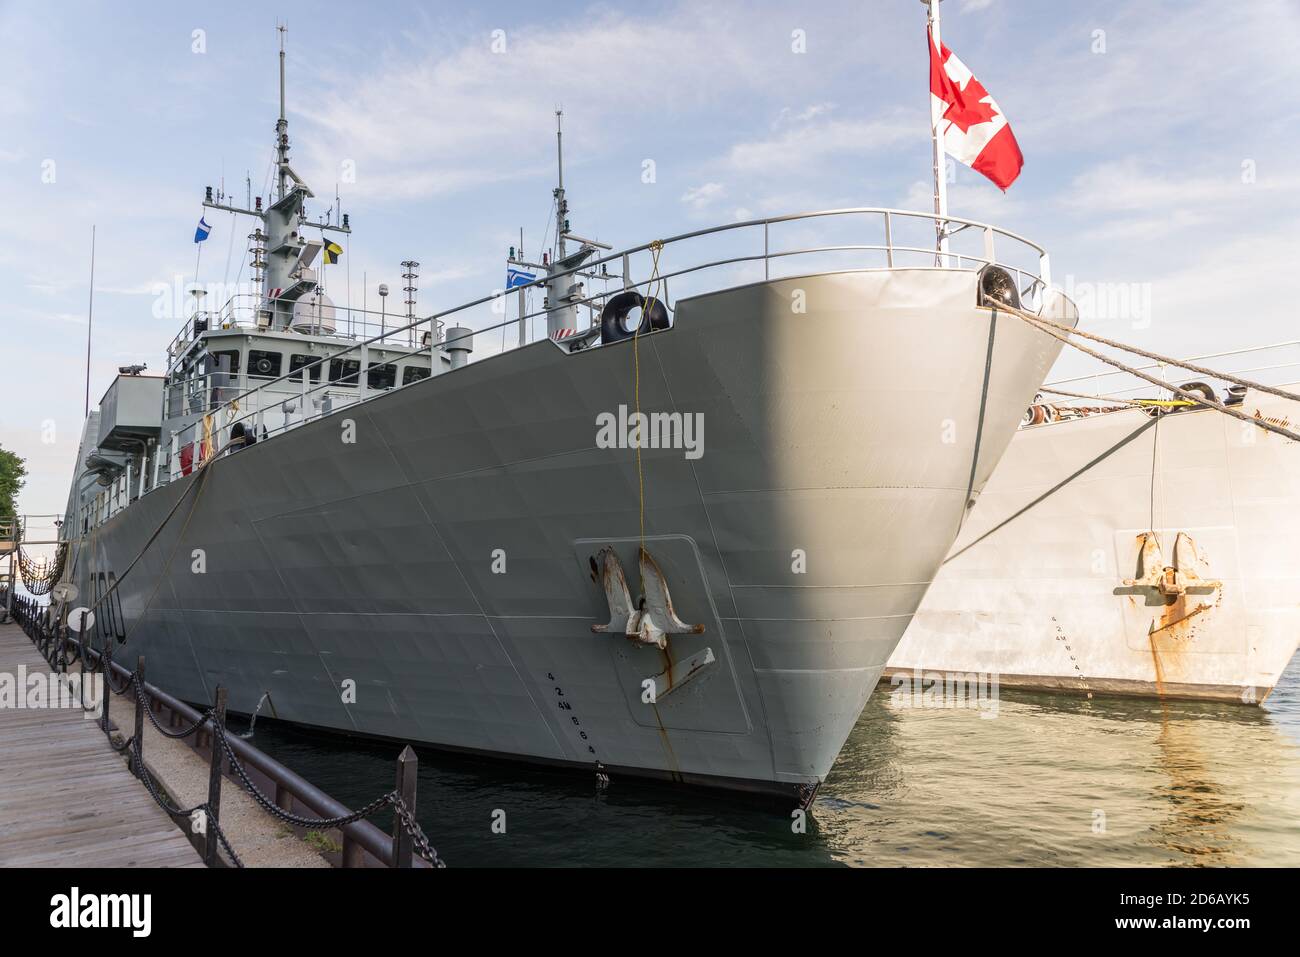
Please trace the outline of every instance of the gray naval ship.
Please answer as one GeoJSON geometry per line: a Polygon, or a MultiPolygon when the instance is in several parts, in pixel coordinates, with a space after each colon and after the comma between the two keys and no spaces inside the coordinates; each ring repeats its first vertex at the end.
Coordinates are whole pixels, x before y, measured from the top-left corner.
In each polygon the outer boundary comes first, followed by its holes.
{"type": "Polygon", "coordinates": [[[249,219],[253,287],[212,310],[197,296],[157,378],[128,367],[86,421],[63,527],[74,597],[57,608],[75,628],[88,607],[89,636],[128,663],[145,654],[151,681],[185,699],[205,703],[224,685],[232,711],[253,714],[264,699],[276,717],[305,726],[518,760],[812,800],[1061,344],[996,310],[1005,301],[1072,324],[1077,311],[1051,283],[1046,252],[1018,235],[960,218],[875,208],[842,209],[732,223],[614,251],[571,231],[559,127],[554,244],[535,262],[511,249],[511,284],[449,310],[400,318],[331,302],[324,280],[352,226],[347,215],[307,218],[312,192],[290,163],[282,49],[273,195],[240,205],[209,186],[205,210],[249,219]]]}

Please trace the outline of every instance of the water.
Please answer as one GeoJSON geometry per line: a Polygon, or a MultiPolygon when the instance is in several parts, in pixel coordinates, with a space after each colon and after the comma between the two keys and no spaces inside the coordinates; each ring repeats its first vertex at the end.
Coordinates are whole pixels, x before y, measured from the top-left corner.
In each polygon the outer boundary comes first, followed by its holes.
{"type": "MultiPolygon", "coordinates": [[[[419,818],[434,845],[450,866],[773,866],[1300,865],[1300,654],[1263,708],[1145,699],[1103,699],[1003,691],[995,719],[974,710],[895,710],[885,688],[872,697],[814,805],[805,834],[796,834],[782,811],[698,792],[617,779],[605,793],[596,792],[594,776],[420,753],[419,818]],[[505,811],[506,834],[492,833],[493,812],[505,811]]],[[[396,746],[360,744],[264,722],[258,725],[254,742],[349,806],[358,806],[392,786],[396,746]]]]}

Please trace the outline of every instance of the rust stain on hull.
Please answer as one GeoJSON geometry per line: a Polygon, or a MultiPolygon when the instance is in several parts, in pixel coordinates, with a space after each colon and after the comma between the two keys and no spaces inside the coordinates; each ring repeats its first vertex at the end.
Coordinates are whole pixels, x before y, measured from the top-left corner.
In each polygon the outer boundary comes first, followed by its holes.
{"type": "MultiPolygon", "coordinates": [[[[670,773],[674,782],[680,783],[682,779],[679,765],[672,747],[669,735],[658,710],[657,701],[651,703],[659,733],[664,749],[670,773]]],[[[661,653],[665,662],[665,671],[667,683],[667,690],[671,690],[673,661],[670,641],[666,641],[661,653]]]]}
{"type": "Polygon", "coordinates": [[[1198,617],[1218,606],[1218,598],[1212,603],[1198,601],[1189,611],[1188,606],[1189,596],[1185,593],[1168,597],[1159,619],[1152,621],[1148,635],[1153,661],[1157,694],[1164,698],[1166,682],[1178,683],[1187,679],[1185,655],[1189,652],[1196,635],[1196,628],[1204,619],[1198,617]]]}

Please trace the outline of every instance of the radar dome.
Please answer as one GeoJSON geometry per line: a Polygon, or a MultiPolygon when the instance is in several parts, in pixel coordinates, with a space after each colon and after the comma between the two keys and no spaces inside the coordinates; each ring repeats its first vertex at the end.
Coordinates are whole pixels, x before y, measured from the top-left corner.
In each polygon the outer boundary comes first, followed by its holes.
{"type": "Polygon", "coordinates": [[[293,331],[304,334],[320,333],[331,334],[336,330],[335,307],[331,299],[324,293],[317,290],[304,296],[294,303],[291,324],[293,331]]]}

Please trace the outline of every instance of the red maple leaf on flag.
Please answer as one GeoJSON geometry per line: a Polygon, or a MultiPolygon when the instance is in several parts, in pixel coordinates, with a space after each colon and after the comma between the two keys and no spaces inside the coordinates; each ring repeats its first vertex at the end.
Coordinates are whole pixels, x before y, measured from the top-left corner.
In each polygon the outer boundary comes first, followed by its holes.
{"type": "Polygon", "coordinates": [[[992,121],[997,114],[991,105],[982,101],[990,95],[977,78],[972,75],[963,90],[954,83],[946,83],[946,92],[952,95],[943,97],[951,104],[942,117],[956,125],[964,135],[970,126],[992,121]]]}

